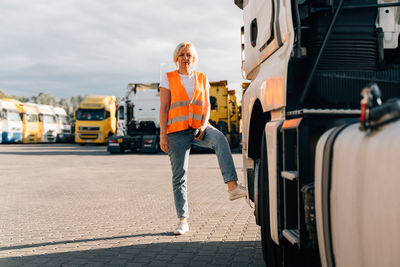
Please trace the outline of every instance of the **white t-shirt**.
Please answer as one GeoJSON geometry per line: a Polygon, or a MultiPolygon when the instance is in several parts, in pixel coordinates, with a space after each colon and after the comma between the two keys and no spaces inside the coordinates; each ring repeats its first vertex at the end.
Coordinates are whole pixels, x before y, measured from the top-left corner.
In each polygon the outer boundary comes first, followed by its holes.
{"type": "MultiPolygon", "coordinates": [[[[179,74],[180,77],[183,85],[188,95],[189,99],[191,99],[193,95],[195,84],[195,77],[194,72],[190,75],[183,75],[179,74]]],[[[163,87],[169,90],[170,89],[169,84],[168,78],[166,73],[164,73],[160,82],[160,83],[159,87],[163,87]]],[[[208,78],[206,78],[206,89],[209,90],[210,86],[209,81],[208,83],[208,78]]]]}

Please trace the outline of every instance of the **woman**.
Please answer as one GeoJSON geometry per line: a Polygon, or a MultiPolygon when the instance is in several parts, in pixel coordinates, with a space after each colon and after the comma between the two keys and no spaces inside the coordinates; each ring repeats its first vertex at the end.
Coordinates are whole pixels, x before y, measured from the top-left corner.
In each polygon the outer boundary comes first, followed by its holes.
{"type": "Polygon", "coordinates": [[[173,233],[178,235],[185,234],[189,229],[187,221],[188,216],[187,187],[187,171],[191,144],[214,149],[217,155],[219,164],[224,180],[228,187],[228,191],[230,200],[236,199],[246,196],[246,188],[237,184],[237,176],[228,142],[223,134],[212,126],[208,124],[210,113],[209,95],[208,90],[210,86],[205,74],[193,71],[193,66],[197,60],[197,54],[193,44],[186,42],[178,44],[173,55],[173,59],[179,70],[166,73],[160,83],[160,146],[163,151],[169,155],[171,162],[174,198],[178,219],[178,226],[173,233]]]}

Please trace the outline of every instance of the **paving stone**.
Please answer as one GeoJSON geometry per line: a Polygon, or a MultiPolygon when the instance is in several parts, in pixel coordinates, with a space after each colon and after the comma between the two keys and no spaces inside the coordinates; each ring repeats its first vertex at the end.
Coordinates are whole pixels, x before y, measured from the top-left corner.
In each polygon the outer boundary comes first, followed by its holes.
{"type": "MultiPolygon", "coordinates": [[[[214,154],[191,154],[190,161],[188,187],[190,214],[190,232],[182,237],[171,234],[177,222],[173,200],[169,157],[161,153],[156,155],[140,154],[109,155],[103,146],[79,146],[72,144],[28,144],[0,146],[0,185],[0,249],[0,266],[103,266],[209,266],[213,264],[217,266],[263,266],[259,228],[255,223],[253,212],[244,200],[229,201],[214,154]]],[[[242,179],[242,155],[233,154],[240,181],[242,179]]]]}

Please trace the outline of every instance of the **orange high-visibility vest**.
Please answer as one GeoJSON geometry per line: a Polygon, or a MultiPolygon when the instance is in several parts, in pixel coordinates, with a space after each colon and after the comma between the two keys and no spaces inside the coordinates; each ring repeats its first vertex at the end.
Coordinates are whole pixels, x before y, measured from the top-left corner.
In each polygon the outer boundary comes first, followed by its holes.
{"type": "Polygon", "coordinates": [[[167,134],[188,129],[191,128],[196,129],[201,126],[203,115],[204,101],[206,86],[206,76],[204,73],[196,72],[194,73],[195,77],[195,86],[192,99],[189,99],[188,95],[181,81],[178,71],[177,70],[172,72],[167,72],[171,96],[171,101],[168,115],[167,130],[167,134]]]}

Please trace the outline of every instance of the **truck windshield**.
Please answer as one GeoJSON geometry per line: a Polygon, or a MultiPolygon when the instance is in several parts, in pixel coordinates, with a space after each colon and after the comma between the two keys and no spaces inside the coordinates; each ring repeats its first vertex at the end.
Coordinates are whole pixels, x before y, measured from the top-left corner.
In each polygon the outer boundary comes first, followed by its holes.
{"type": "Polygon", "coordinates": [[[61,115],[57,115],[59,123],[63,125],[67,125],[68,124],[67,117],[68,116],[61,115]]]}
{"type": "Polygon", "coordinates": [[[105,118],[105,109],[78,109],[76,113],[76,119],[79,120],[84,120],[95,121],[104,120],[105,118]]]}
{"type": "Polygon", "coordinates": [[[56,119],[54,115],[46,114],[41,114],[43,119],[43,122],[48,123],[56,123],[56,119]]]}
{"type": "Polygon", "coordinates": [[[120,106],[118,110],[119,121],[120,120],[124,120],[124,106],[120,106]]]}
{"type": "Polygon", "coordinates": [[[30,114],[26,113],[25,116],[26,121],[29,122],[37,122],[38,120],[38,115],[36,114],[30,114]]]}
{"type": "Polygon", "coordinates": [[[20,121],[21,119],[19,113],[17,111],[7,110],[7,120],[12,121],[20,121]]]}

